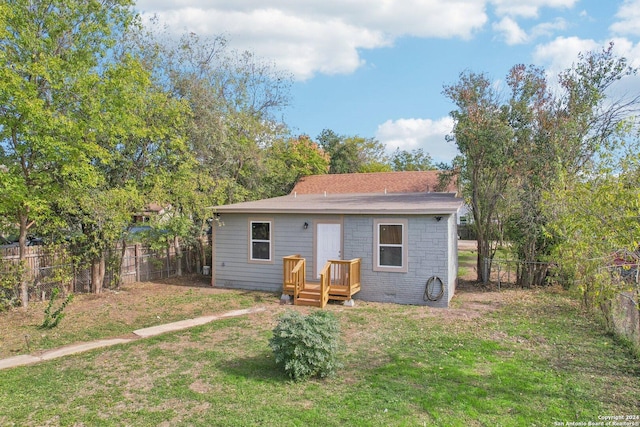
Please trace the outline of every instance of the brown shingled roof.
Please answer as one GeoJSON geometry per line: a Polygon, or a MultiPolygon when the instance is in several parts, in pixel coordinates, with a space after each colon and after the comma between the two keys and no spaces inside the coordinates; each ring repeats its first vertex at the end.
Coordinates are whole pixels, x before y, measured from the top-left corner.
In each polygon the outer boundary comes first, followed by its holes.
{"type": "MultiPolygon", "coordinates": [[[[408,193],[435,192],[438,186],[438,177],[441,171],[414,171],[392,172],[336,174],[314,175],[301,178],[290,194],[322,194],[326,192],[330,194],[375,193],[408,193]]],[[[456,181],[454,178],[444,190],[444,192],[457,193],[456,181]]]]}

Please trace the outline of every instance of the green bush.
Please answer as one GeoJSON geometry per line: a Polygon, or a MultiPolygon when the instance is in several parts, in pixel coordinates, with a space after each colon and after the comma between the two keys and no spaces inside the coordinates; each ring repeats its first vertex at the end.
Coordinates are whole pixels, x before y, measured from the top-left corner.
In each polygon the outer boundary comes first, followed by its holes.
{"type": "Polygon", "coordinates": [[[281,316],[278,324],[273,331],[273,337],[269,340],[269,344],[274,353],[276,364],[284,369],[285,373],[295,381],[303,380],[313,376],[324,377],[332,375],[340,366],[337,358],[340,330],[338,320],[328,311],[316,311],[306,317],[294,311],[290,311],[281,316]]]}

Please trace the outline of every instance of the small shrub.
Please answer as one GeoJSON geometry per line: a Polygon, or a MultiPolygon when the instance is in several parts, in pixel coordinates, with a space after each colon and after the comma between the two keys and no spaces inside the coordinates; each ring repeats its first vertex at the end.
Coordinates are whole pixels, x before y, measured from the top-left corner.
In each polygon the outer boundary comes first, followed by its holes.
{"type": "Polygon", "coordinates": [[[337,358],[340,330],[338,321],[329,311],[316,311],[306,317],[294,311],[289,311],[282,316],[273,331],[273,337],[269,340],[269,344],[274,353],[276,364],[283,368],[286,374],[295,381],[303,380],[313,376],[326,377],[332,375],[340,366],[337,358]]]}
{"type": "Polygon", "coordinates": [[[5,311],[20,304],[19,292],[20,286],[25,270],[24,263],[14,263],[0,259],[0,312],[5,311]]]}
{"type": "Polygon", "coordinates": [[[67,305],[71,302],[73,298],[73,294],[69,294],[59,307],[55,311],[51,312],[55,300],[60,292],[59,288],[53,288],[49,302],[44,312],[44,321],[40,327],[44,329],[50,329],[56,327],[65,315],[63,312],[67,305]]]}

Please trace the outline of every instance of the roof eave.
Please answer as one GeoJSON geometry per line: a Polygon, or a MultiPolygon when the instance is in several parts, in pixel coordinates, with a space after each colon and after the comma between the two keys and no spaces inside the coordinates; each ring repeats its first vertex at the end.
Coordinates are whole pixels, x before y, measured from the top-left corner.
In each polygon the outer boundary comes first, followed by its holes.
{"type": "Polygon", "coordinates": [[[458,212],[460,208],[438,209],[424,209],[420,210],[410,209],[351,209],[293,209],[271,208],[241,208],[239,209],[219,207],[213,211],[222,214],[229,213],[264,214],[294,214],[343,215],[347,214],[352,215],[450,215],[458,212]]]}

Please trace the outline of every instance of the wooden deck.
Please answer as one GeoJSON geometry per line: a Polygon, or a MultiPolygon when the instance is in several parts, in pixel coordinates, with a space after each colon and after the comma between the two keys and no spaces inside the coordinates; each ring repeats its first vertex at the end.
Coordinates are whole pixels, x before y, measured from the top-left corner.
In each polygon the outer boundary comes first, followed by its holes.
{"type": "Polygon", "coordinates": [[[283,258],[283,293],[292,296],[295,305],[302,305],[315,306],[323,308],[330,300],[350,300],[361,288],[360,277],[361,259],[343,260],[329,260],[325,265],[320,275],[320,283],[306,282],[306,260],[299,255],[291,255],[283,258]]]}

